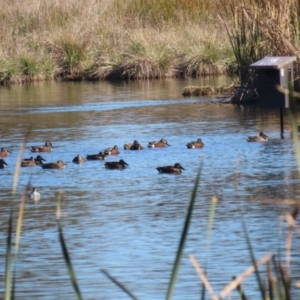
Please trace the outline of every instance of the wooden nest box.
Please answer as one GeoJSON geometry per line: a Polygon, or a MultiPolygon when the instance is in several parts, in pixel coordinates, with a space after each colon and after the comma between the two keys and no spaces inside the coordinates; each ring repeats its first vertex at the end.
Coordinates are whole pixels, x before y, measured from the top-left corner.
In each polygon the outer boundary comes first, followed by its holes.
{"type": "Polygon", "coordinates": [[[295,56],[268,56],[250,65],[249,68],[253,69],[255,73],[256,77],[257,90],[258,96],[258,105],[263,108],[289,108],[289,96],[287,92],[283,92],[284,90],[287,91],[294,86],[293,62],[297,60],[295,56]]]}

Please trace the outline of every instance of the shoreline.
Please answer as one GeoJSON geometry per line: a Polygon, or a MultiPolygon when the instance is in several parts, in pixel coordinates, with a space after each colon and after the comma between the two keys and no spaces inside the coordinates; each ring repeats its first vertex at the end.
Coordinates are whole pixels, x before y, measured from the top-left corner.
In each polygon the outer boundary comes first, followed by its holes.
{"type": "MultiPolygon", "coordinates": [[[[155,63],[144,61],[143,62],[137,61],[133,61],[131,65],[135,65],[135,68],[127,67],[123,65],[117,66],[108,70],[103,75],[101,70],[105,68],[105,65],[97,65],[97,71],[85,70],[78,71],[66,70],[62,72],[57,71],[52,74],[46,74],[42,72],[33,73],[28,71],[23,73],[22,69],[16,71],[15,74],[11,74],[9,70],[0,72],[0,85],[22,84],[43,81],[62,81],[69,82],[91,81],[89,82],[98,81],[111,81],[136,80],[152,80],[172,78],[194,78],[210,76],[218,76],[222,75],[231,76],[232,74],[229,67],[225,64],[212,63],[202,64],[202,70],[187,72],[188,65],[184,65],[184,60],[178,61],[179,59],[171,58],[178,63],[168,66],[168,69],[164,70],[155,69],[155,63]],[[140,71],[146,68],[145,64],[149,65],[146,67],[151,70],[146,72],[140,71]]],[[[43,69],[40,65],[37,69],[43,69]]],[[[57,65],[54,69],[60,69],[57,65]]]]}
{"type": "Polygon", "coordinates": [[[98,1],[87,4],[83,1],[69,0],[62,2],[39,0],[33,3],[29,0],[17,4],[3,2],[2,17],[0,21],[0,85],[19,84],[30,82],[52,80],[76,81],[87,80],[124,80],[197,77],[209,75],[233,74],[236,70],[234,54],[225,28],[219,19],[217,7],[215,1],[201,4],[197,1],[187,2],[183,0],[172,2],[158,0],[153,3],[143,2],[135,0],[119,1],[98,1]]]}

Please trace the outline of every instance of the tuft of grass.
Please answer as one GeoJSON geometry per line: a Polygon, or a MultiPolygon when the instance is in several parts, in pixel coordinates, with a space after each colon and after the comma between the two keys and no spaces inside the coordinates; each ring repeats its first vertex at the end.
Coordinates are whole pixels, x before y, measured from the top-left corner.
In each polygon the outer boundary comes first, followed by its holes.
{"type": "Polygon", "coordinates": [[[43,56],[41,59],[42,76],[47,80],[48,79],[52,79],[54,78],[56,73],[57,73],[56,65],[55,64],[51,58],[51,57],[44,55],[43,56]]]}
{"type": "Polygon", "coordinates": [[[78,33],[78,34],[63,33],[59,36],[55,37],[51,40],[47,42],[47,49],[52,58],[55,62],[57,66],[57,74],[54,75],[57,77],[62,77],[68,79],[83,78],[84,62],[86,57],[87,45],[84,38],[83,34],[78,33]],[[78,38],[79,35],[82,38],[78,38]]]}
{"type": "Polygon", "coordinates": [[[115,57],[113,53],[109,55],[105,55],[101,54],[96,58],[94,62],[90,67],[86,68],[85,73],[86,78],[90,79],[91,80],[103,80],[110,77],[121,77],[120,72],[122,72],[122,70],[119,66],[121,65],[121,57],[117,55],[115,57]]]}
{"type": "Polygon", "coordinates": [[[0,84],[11,84],[39,81],[53,78],[55,67],[53,63],[50,58],[40,53],[38,54],[26,53],[24,54],[17,54],[10,57],[0,59],[0,84]]]}
{"type": "Polygon", "coordinates": [[[179,74],[174,66],[175,57],[172,53],[170,48],[168,44],[164,41],[153,38],[154,39],[150,39],[141,33],[136,36],[132,38],[129,44],[127,49],[123,55],[123,61],[121,66],[124,70],[122,75],[124,78],[143,79],[155,78],[174,77],[179,74]]]}
{"type": "Polygon", "coordinates": [[[210,9],[211,6],[210,1],[176,0],[171,0],[167,1],[163,0],[146,1],[136,0],[127,1],[126,6],[122,5],[122,0],[118,0],[116,1],[123,10],[125,10],[125,14],[130,16],[132,18],[136,18],[137,15],[139,19],[144,20],[144,24],[155,26],[160,23],[164,23],[167,22],[171,23],[178,22],[183,18],[191,18],[195,19],[201,17],[205,17],[205,12],[210,9]]]}
{"type": "Polygon", "coordinates": [[[226,66],[222,65],[217,61],[216,62],[213,58],[201,53],[197,55],[197,54],[189,56],[186,56],[183,62],[183,71],[185,75],[185,76],[192,77],[206,76],[211,75],[215,75],[226,74],[227,71],[226,66]]]}
{"type": "Polygon", "coordinates": [[[0,59],[0,84],[5,85],[3,84],[16,83],[22,80],[18,80],[18,68],[15,62],[12,61],[8,59],[0,59]]]}
{"type": "Polygon", "coordinates": [[[20,69],[22,73],[25,77],[34,79],[35,76],[39,76],[38,75],[40,72],[39,65],[37,61],[34,57],[32,57],[25,55],[26,56],[21,56],[19,60],[20,68],[20,69]]]}

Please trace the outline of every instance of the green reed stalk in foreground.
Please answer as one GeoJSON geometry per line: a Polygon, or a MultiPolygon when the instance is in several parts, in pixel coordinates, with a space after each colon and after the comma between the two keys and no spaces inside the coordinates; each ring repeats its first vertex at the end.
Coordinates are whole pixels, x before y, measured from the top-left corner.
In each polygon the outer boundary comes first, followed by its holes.
{"type": "Polygon", "coordinates": [[[12,232],[12,226],[13,214],[12,209],[11,207],[10,213],[8,230],[7,239],[6,261],[5,274],[5,300],[11,300],[11,267],[12,259],[11,255],[12,251],[11,252],[12,244],[11,246],[12,232]]]}
{"type": "MultiPolygon", "coordinates": [[[[204,272],[207,273],[207,269],[209,262],[209,254],[211,238],[212,231],[214,218],[217,201],[217,199],[214,195],[211,200],[211,204],[210,209],[208,224],[206,242],[206,257],[205,268],[204,272]]],[[[202,288],[202,300],[206,299],[205,298],[205,286],[203,283],[202,288]]]]}
{"type": "MultiPolygon", "coordinates": [[[[185,243],[188,233],[189,226],[191,221],[194,204],[196,199],[198,186],[202,169],[203,163],[201,162],[191,197],[184,226],[179,245],[176,256],[170,281],[169,282],[169,286],[167,291],[166,300],[170,300],[172,297],[177,277],[183,253],[185,243]]],[[[129,296],[134,300],[139,299],[131,293],[126,287],[110,275],[105,270],[101,270],[106,276],[120,288],[129,296]]],[[[208,232],[208,237],[210,237],[210,232],[212,224],[211,220],[213,217],[214,212],[214,208],[212,208],[210,214],[210,224],[208,232]]],[[[214,207],[214,204],[211,206],[214,207]]]]}
{"type": "MultiPolygon", "coordinates": [[[[262,298],[265,299],[266,292],[258,271],[258,266],[267,262],[268,266],[269,299],[283,300],[287,300],[291,299],[291,280],[288,270],[284,268],[281,262],[276,263],[273,253],[270,253],[256,262],[244,220],[242,219],[245,236],[253,266],[247,270],[224,288],[219,297],[215,296],[211,288],[209,283],[205,285],[214,299],[224,299],[229,293],[235,289],[239,289],[241,299],[246,299],[245,292],[241,290],[241,283],[246,277],[255,272],[262,298]],[[275,269],[277,276],[273,278],[269,261],[273,257],[275,269]]],[[[189,227],[191,221],[194,204],[196,199],[198,184],[199,184],[203,163],[201,162],[192,193],[185,221],[170,280],[166,298],[168,300],[172,298],[173,293],[187,236],[189,227]]],[[[60,221],[61,204],[62,200],[62,193],[57,198],[57,216],[59,239],[63,254],[75,293],[78,300],[82,300],[82,297],[65,241],[60,221]]],[[[7,237],[6,266],[5,271],[5,300],[10,300],[14,299],[14,285],[15,273],[13,277],[13,287],[11,287],[11,282],[12,274],[11,270],[12,258],[11,253],[12,243],[11,243],[13,228],[13,211],[11,207],[7,237]]],[[[299,151],[296,108],[292,91],[290,88],[291,105],[290,114],[296,150],[298,158],[300,157],[299,151]]],[[[15,253],[17,258],[22,225],[28,185],[20,206],[17,228],[15,253]]],[[[213,196],[210,210],[208,227],[207,232],[207,242],[206,247],[208,252],[209,248],[215,209],[216,200],[213,196]]],[[[285,220],[290,224],[289,233],[297,229],[295,222],[296,217],[298,213],[298,208],[293,213],[285,216],[285,220]]],[[[107,271],[101,271],[133,299],[139,299],[114,278],[109,275],[107,271]]],[[[206,296],[203,292],[202,299],[206,296]]],[[[298,159],[299,169],[300,165],[298,159]]]]}
{"type": "Polygon", "coordinates": [[[244,218],[242,218],[242,224],[245,237],[249,252],[252,264],[253,265],[255,269],[255,273],[257,281],[259,285],[259,289],[261,293],[262,298],[261,298],[262,300],[265,299],[265,295],[266,295],[265,289],[261,279],[260,276],[256,262],[253,250],[249,236],[247,230],[244,218]]]}
{"type": "MultiPolygon", "coordinates": [[[[20,204],[19,213],[17,221],[15,241],[15,262],[13,276],[11,271],[12,267],[12,251],[11,242],[13,230],[13,205],[11,205],[11,208],[9,222],[7,242],[6,262],[5,277],[5,300],[14,299],[15,288],[16,268],[16,263],[18,256],[19,247],[24,213],[24,209],[26,201],[26,198],[30,181],[29,182],[25,190],[20,204]],[[10,284],[12,279],[12,285],[10,284]]],[[[15,169],[14,176],[12,191],[12,195],[15,195],[16,190],[19,176],[20,172],[20,163],[22,159],[25,147],[31,131],[30,127],[27,133],[22,144],[19,154],[15,169]]]]}
{"type": "Polygon", "coordinates": [[[138,298],[123,285],[125,284],[120,283],[117,279],[110,275],[106,270],[102,269],[101,272],[108,278],[116,285],[126,293],[130,298],[134,300],[138,300],[138,298]]]}
{"type": "Polygon", "coordinates": [[[62,228],[60,222],[61,207],[62,197],[62,193],[60,193],[57,198],[57,219],[58,227],[59,239],[63,254],[64,259],[66,263],[69,275],[76,295],[77,300],[81,300],[84,298],[82,298],[80,290],[76,277],[71,260],[65,241],[63,234],[62,228]]]}
{"type": "Polygon", "coordinates": [[[186,239],[187,238],[189,226],[191,221],[194,204],[196,200],[197,192],[203,165],[203,162],[201,162],[198,173],[196,178],[195,183],[191,197],[184,226],[181,237],[175,260],[167,293],[166,300],[170,300],[172,297],[177,277],[182,257],[186,239]]]}

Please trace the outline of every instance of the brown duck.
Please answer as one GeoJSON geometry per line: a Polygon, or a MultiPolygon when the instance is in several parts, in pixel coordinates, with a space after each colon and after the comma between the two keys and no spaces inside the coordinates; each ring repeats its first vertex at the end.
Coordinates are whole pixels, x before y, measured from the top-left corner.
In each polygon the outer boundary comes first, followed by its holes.
{"type": "Polygon", "coordinates": [[[162,139],[159,141],[153,141],[148,143],[148,147],[151,148],[160,148],[170,146],[167,141],[166,139],[162,139]]]}
{"type": "Polygon", "coordinates": [[[40,166],[44,169],[61,169],[65,168],[65,163],[61,160],[56,161],[58,162],[52,162],[44,164],[43,164],[40,166]]]}
{"type": "Polygon", "coordinates": [[[73,163],[81,164],[87,161],[86,160],[83,156],[82,157],[79,153],[75,158],[74,156],[73,163]]]}
{"type": "Polygon", "coordinates": [[[203,148],[204,144],[205,143],[203,143],[201,138],[198,138],[197,141],[193,141],[186,144],[187,148],[191,149],[198,148],[203,148]]]}
{"type": "Polygon", "coordinates": [[[31,146],[30,149],[31,152],[51,152],[52,150],[52,148],[54,148],[51,142],[46,142],[44,146],[31,146]]]}
{"type": "Polygon", "coordinates": [[[128,164],[122,159],[118,161],[107,162],[105,163],[105,167],[108,169],[125,169],[128,164]]]}
{"type": "Polygon", "coordinates": [[[97,154],[92,154],[86,155],[86,159],[89,160],[105,160],[106,156],[104,153],[105,152],[100,151],[102,152],[100,152],[97,154]]]}
{"type": "Polygon", "coordinates": [[[110,148],[108,148],[103,151],[105,155],[116,155],[120,154],[119,150],[116,144],[114,147],[110,148]]]}
{"type": "Polygon", "coordinates": [[[175,163],[175,165],[173,166],[167,166],[159,167],[155,168],[157,169],[159,173],[163,173],[176,174],[181,174],[182,170],[185,170],[181,165],[180,163],[175,163]]]}
{"type": "Polygon", "coordinates": [[[140,143],[136,140],[133,140],[135,141],[131,144],[132,143],[126,144],[124,145],[124,149],[127,150],[143,150],[143,146],[139,144],[140,143]]]}

